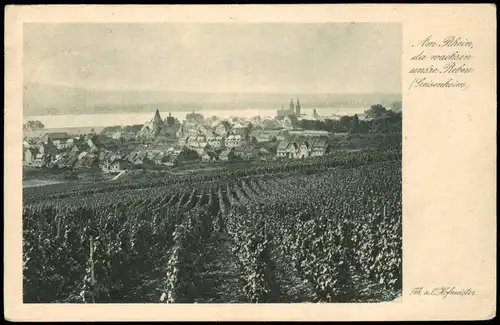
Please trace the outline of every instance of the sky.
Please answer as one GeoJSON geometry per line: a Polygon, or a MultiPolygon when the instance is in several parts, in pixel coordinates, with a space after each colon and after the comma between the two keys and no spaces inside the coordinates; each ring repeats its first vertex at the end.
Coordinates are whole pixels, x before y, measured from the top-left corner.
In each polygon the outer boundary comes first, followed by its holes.
{"type": "Polygon", "coordinates": [[[216,92],[331,93],[401,93],[401,53],[402,33],[400,24],[362,23],[330,24],[199,24],[97,24],[24,24],[23,83],[39,83],[87,88],[173,91],[186,92],[216,92]]]}

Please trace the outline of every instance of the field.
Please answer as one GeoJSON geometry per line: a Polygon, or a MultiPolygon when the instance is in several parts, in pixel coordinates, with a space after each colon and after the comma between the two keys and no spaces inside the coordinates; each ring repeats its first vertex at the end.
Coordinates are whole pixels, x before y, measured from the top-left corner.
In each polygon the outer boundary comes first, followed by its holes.
{"type": "Polygon", "coordinates": [[[402,255],[401,148],[380,150],[364,150],[293,161],[271,161],[258,164],[184,175],[169,174],[136,180],[79,184],[56,184],[39,188],[25,188],[23,200],[23,294],[25,303],[167,303],[366,302],[389,301],[401,295],[402,277],[402,255]]]}

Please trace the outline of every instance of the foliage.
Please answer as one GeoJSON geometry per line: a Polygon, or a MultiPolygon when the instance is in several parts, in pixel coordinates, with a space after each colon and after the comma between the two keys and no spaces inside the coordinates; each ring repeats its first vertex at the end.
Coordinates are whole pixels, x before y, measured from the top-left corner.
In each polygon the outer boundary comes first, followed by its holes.
{"type": "Polygon", "coordinates": [[[37,120],[34,121],[30,120],[23,124],[23,130],[33,130],[44,129],[45,127],[43,123],[37,120]]]}
{"type": "Polygon", "coordinates": [[[222,295],[210,278],[214,276],[230,288],[229,280],[222,279],[222,270],[227,267],[232,273],[230,280],[238,279],[231,292],[236,291],[242,302],[282,302],[286,301],[347,302],[391,299],[401,291],[401,150],[394,148],[341,153],[296,161],[269,162],[189,175],[170,175],[122,182],[48,186],[37,190],[25,189],[23,216],[23,254],[24,302],[61,303],[132,303],[161,302],[174,303],[204,302],[222,295]],[[303,297],[293,297],[291,292],[302,287],[307,288],[303,297]],[[212,264],[213,255],[220,262],[212,264]]]}

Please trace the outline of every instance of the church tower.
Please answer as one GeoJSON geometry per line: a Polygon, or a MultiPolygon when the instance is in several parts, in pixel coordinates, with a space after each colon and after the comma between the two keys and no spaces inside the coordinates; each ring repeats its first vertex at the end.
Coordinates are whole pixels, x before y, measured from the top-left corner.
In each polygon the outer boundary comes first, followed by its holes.
{"type": "Polygon", "coordinates": [[[289,108],[291,112],[294,112],[294,105],[293,100],[291,97],[290,103],[290,107],[289,108]]]}
{"type": "Polygon", "coordinates": [[[300,117],[301,112],[300,111],[300,105],[299,100],[297,97],[296,112],[296,116],[299,117],[300,117]]]}

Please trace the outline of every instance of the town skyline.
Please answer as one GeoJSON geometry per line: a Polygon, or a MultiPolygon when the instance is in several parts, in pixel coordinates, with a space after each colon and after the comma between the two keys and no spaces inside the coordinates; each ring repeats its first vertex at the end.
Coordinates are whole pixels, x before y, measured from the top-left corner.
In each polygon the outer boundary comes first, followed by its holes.
{"type": "Polygon", "coordinates": [[[55,114],[81,114],[118,113],[122,112],[137,113],[151,111],[154,107],[163,110],[181,111],[190,110],[240,110],[256,108],[261,109],[276,109],[288,103],[291,98],[300,98],[305,108],[314,108],[361,107],[369,108],[372,104],[379,103],[387,105],[402,100],[401,94],[346,94],[324,94],[318,93],[314,94],[292,93],[206,93],[184,92],[150,91],[122,91],[118,90],[110,91],[98,89],[91,90],[74,87],[49,87],[39,84],[34,84],[24,87],[23,110],[23,116],[55,114]]]}

